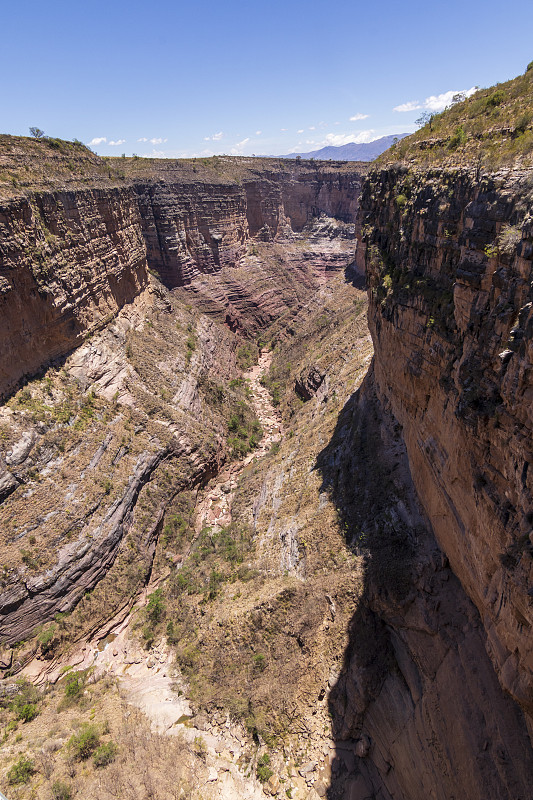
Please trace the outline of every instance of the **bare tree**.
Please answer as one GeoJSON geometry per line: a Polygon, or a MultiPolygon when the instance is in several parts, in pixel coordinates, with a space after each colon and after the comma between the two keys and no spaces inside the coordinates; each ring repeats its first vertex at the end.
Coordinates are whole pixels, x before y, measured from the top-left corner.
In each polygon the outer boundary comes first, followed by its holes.
{"type": "Polygon", "coordinates": [[[424,126],[429,124],[430,131],[432,131],[432,126],[434,114],[428,111],[424,111],[421,115],[414,123],[421,127],[425,127],[424,126]]]}
{"type": "Polygon", "coordinates": [[[39,139],[45,136],[44,131],[37,127],[30,127],[29,130],[31,136],[38,139],[39,139]]]}

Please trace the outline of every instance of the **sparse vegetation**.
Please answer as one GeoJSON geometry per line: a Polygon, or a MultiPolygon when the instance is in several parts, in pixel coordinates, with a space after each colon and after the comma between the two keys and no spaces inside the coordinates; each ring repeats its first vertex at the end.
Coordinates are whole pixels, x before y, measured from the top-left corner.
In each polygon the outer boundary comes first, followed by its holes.
{"type": "Polygon", "coordinates": [[[70,800],[73,796],[73,791],[70,785],[62,780],[57,780],[52,784],[51,791],[51,800],[70,800]]]}
{"type": "Polygon", "coordinates": [[[69,740],[68,745],[75,759],[79,761],[83,761],[87,759],[96,751],[100,744],[100,735],[96,726],[85,723],[78,734],[73,735],[69,740]]]}
{"type": "Polygon", "coordinates": [[[530,165],[533,155],[533,131],[531,127],[533,116],[533,71],[528,67],[524,74],[504,83],[485,89],[480,89],[468,98],[457,95],[449,108],[439,113],[426,113],[417,121],[421,128],[415,133],[399,142],[377,159],[377,163],[387,163],[397,160],[405,160],[429,166],[436,163],[473,164],[476,160],[480,166],[492,167],[511,162],[517,158],[526,159],[525,163],[530,165]]]}
{"type": "Polygon", "coordinates": [[[98,746],[93,754],[93,762],[96,768],[101,768],[106,767],[115,760],[118,750],[117,745],[111,741],[98,746]]]}
{"type": "Polygon", "coordinates": [[[8,783],[13,786],[27,783],[35,772],[35,764],[33,760],[25,755],[21,755],[19,758],[8,771],[7,776],[8,783]]]}
{"type": "Polygon", "coordinates": [[[256,776],[261,783],[266,783],[272,776],[274,774],[272,769],[270,767],[270,758],[268,753],[264,753],[264,754],[260,756],[257,762],[256,771],[256,776]]]}

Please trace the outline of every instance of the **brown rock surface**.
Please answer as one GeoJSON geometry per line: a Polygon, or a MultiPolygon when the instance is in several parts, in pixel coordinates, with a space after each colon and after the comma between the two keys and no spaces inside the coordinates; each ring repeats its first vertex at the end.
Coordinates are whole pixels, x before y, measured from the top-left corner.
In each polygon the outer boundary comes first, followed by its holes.
{"type": "Polygon", "coordinates": [[[374,219],[375,228],[367,237],[367,255],[372,298],[371,328],[376,346],[376,380],[378,392],[402,426],[416,489],[453,569],[480,612],[488,636],[487,647],[502,684],[528,714],[533,714],[533,668],[531,596],[533,564],[529,535],[531,531],[532,487],[528,468],[531,458],[531,363],[531,321],[532,235],[529,215],[531,176],[522,172],[504,173],[477,180],[472,173],[438,173],[430,180],[412,176],[412,197],[402,214],[393,201],[406,177],[392,170],[372,178],[379,181],[379,199],[371,200],[370,185],[365,197],[363,214],[374,219]]]}
{"type": "MultiPolygon", "coordinates": [[[[394,452],[393,439],[405,450],[405,498],[411,478],[423,513],[419,524],[409,523],[403,551],[384,569],[384,553],[371,545],[372,561],[380,571],[369,577],[369,606],[387,626],[392,653],[402,676],[380,675],[359,661],[356,632],[347,674],[338,685],[352,721],[341,735],[354,734],[361,723],[372,739],[369,777],[375,767],[392,797],[530,797],[531,747],[526,731],[532,714],[531,586],[533,565],[529,536],[531,527],[530,445],[531,343],[530,339],[531,285],[530,175],[516,171],[481,177],[467,172],[408,173],[403,167],[371,174],[362,193],[362,219],[370,293],[369,322],[375,348],[374,377],[368,379],[352,419],[390,421],[391,438],[373,431],[385,454],[394,452]],[[445,558],[431,544],[431,527],[445,558]],[[410,576],[401,577],[402,563],[410,576]],[[395,202],[400,193],[409,201],[395,202]]],[[[388,517],[396,532],[403,513],[398,506],[388,517]]],[[[361,459],[362,427],[351,445],[361,459]]],[[[347,498],[353,490],[346,481],[338,496],[347,498]]],[[[373,470],[379,463],[379,448],[375,448],[373,470]]],[[[396,483],[392,462],[388,474],[396,483]]],[[[359,474],[356,465],[346,475],[359,474]]]]}

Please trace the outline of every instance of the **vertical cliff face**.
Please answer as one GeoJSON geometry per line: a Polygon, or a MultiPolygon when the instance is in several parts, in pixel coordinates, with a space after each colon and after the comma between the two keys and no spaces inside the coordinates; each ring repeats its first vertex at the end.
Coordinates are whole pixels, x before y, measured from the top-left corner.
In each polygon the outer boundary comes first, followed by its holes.
{"type": "Polygon", "coordinates": [[[531,175],[514,170],[485,176],[466,171],[408,172],[404,167],[372,172],[362,194],[362,219],[371,302],[369,320],[375,347],[375,377],[377,398],[401,426],[410,469],[420,501],[452,569],[479,612],[484,631],[485,647],[502,685],[530,719],[533,712],[532,588],[533,583],[531,439],[532,425],[532,274],[531,175]]]}
{"type": "Polygon", "coordinates": [[[9,391],[24,374],[35,372],[44,363],[67,352],[82,342],[86,335],[111,319],[124,304],[130,302],[147,284],[146,251],[139,224],[139,212],[134,193],[126,189],[99,189],[37,194],[4,202],[0,207],[0,335],[2,342],[2,358],[0,366],[0,395],[9,391]]]}
{"type": "Polygon", "coordinates": [[[358,168],[342,173],[333,169],[294,168],[286,171],[256,170],[256,175],[247,174],[237,182],[210,180],[184,180],[178,184],[165,181],[153,183],[137,183],[135,187],[138,196],[143,235],[146,242],[149,263],[157,271],[165,285],[171,288],[187,284],[199,274],[212,273],[224,267],[233,267],[246,250],[246,242],[254,237],[269,241],[303,229],[312,219],[325,215],[347,223],[355,223],[363,170],[358,168]]]}

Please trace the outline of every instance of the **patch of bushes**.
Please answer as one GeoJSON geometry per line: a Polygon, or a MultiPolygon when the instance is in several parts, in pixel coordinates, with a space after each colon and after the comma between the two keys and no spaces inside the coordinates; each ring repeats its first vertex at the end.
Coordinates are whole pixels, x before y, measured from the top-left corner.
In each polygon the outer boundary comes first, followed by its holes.
{"type": "Polygon", "coordinates": [[[463,126],[458,126],[455,130],[452,136],[449,141],[448,145],[449,149],[455,149],[465,144],[467,137],[463,126]]]}
{"type": "Polygon", "coordinates": [[[165,612],[165,606],[163,598],[162,589],[159,588],[149,596],[146,612],[149,620],[154,625],[160,622],[165,612]]]}
{"type": "Polygon", "coordinates": [[[115,760],[118,750],[117,746],[114,742],[110,741],[99,746],[93,753],[93,762],[96,768],[101,768],[107,766],[115,760]]]}
{"type": "Polygon", "coordinates": [[[262,429],[258,419],[252,411],[244,401],[240,401],[233,408],[228,423],[228,445],[230,446],[233,456],[241,457],[257,447],[262,435],[262,429]]]}
{"type": "Polygon", "coordinates": [[[26,756],[22,755],[9,770],[7,774],[7,778],[9,785],[18,785],[27,783],[36,770],[33,760],[32,760],[26,756]]]}
{"type": "Polygon", "coordinates": [[[69,704],[78,700],[79,700],[83,693],[87,677],[87,671],[75,671],[69,673],[65,679],[64,692],[65,701],[69,704]]]}
{"type": "Polygon", "coordinates": [[[72,788],[65,782],[61,780],[56,780],[53,784],[51,788],[52,795],[52,800],[70,800],[73,796],[72,788]]]}
{"type": "Polygon", "coordinates": [[[273,776],[273,772],[269,765],[270,765],[270,758],[268,753],[264,753],[258,760],[256,768],[256,776],[260,782],[265,783],[273,776]]]}
{"type": "Polygon", "coordinates": [[[252,342],[247,342],[239,347],[237,350],[237,365],[241,370],[246,371],[258,362],[258,357],[259,353],[257,345],[252,342]]]}
{"type": "Polygon", "coordinates": [[[79,761],[87,760],[96,750],[100,744],[100,738],[98,730],[94,725],[85,724],[79,732],[71,737],[68,743],[71,752],[74,758],[79,761]]]}
{"type": "Polygon", "coordinates": [[[39,713],[37,704],[40,698],[37,689],[28,682],[22,679],[17,682],[18,692],[16,696],[9,705],[9,709],[15,714],[16,719],[25,723],[29,722],[36,718],[39,713]]]}
{"type": "Polygon", "coordinates": [[[486,98],[486,104],[487,108],[494,108],[502,104],[505,100],[505,94],[502,90],[498,90],[486,98]]]}

